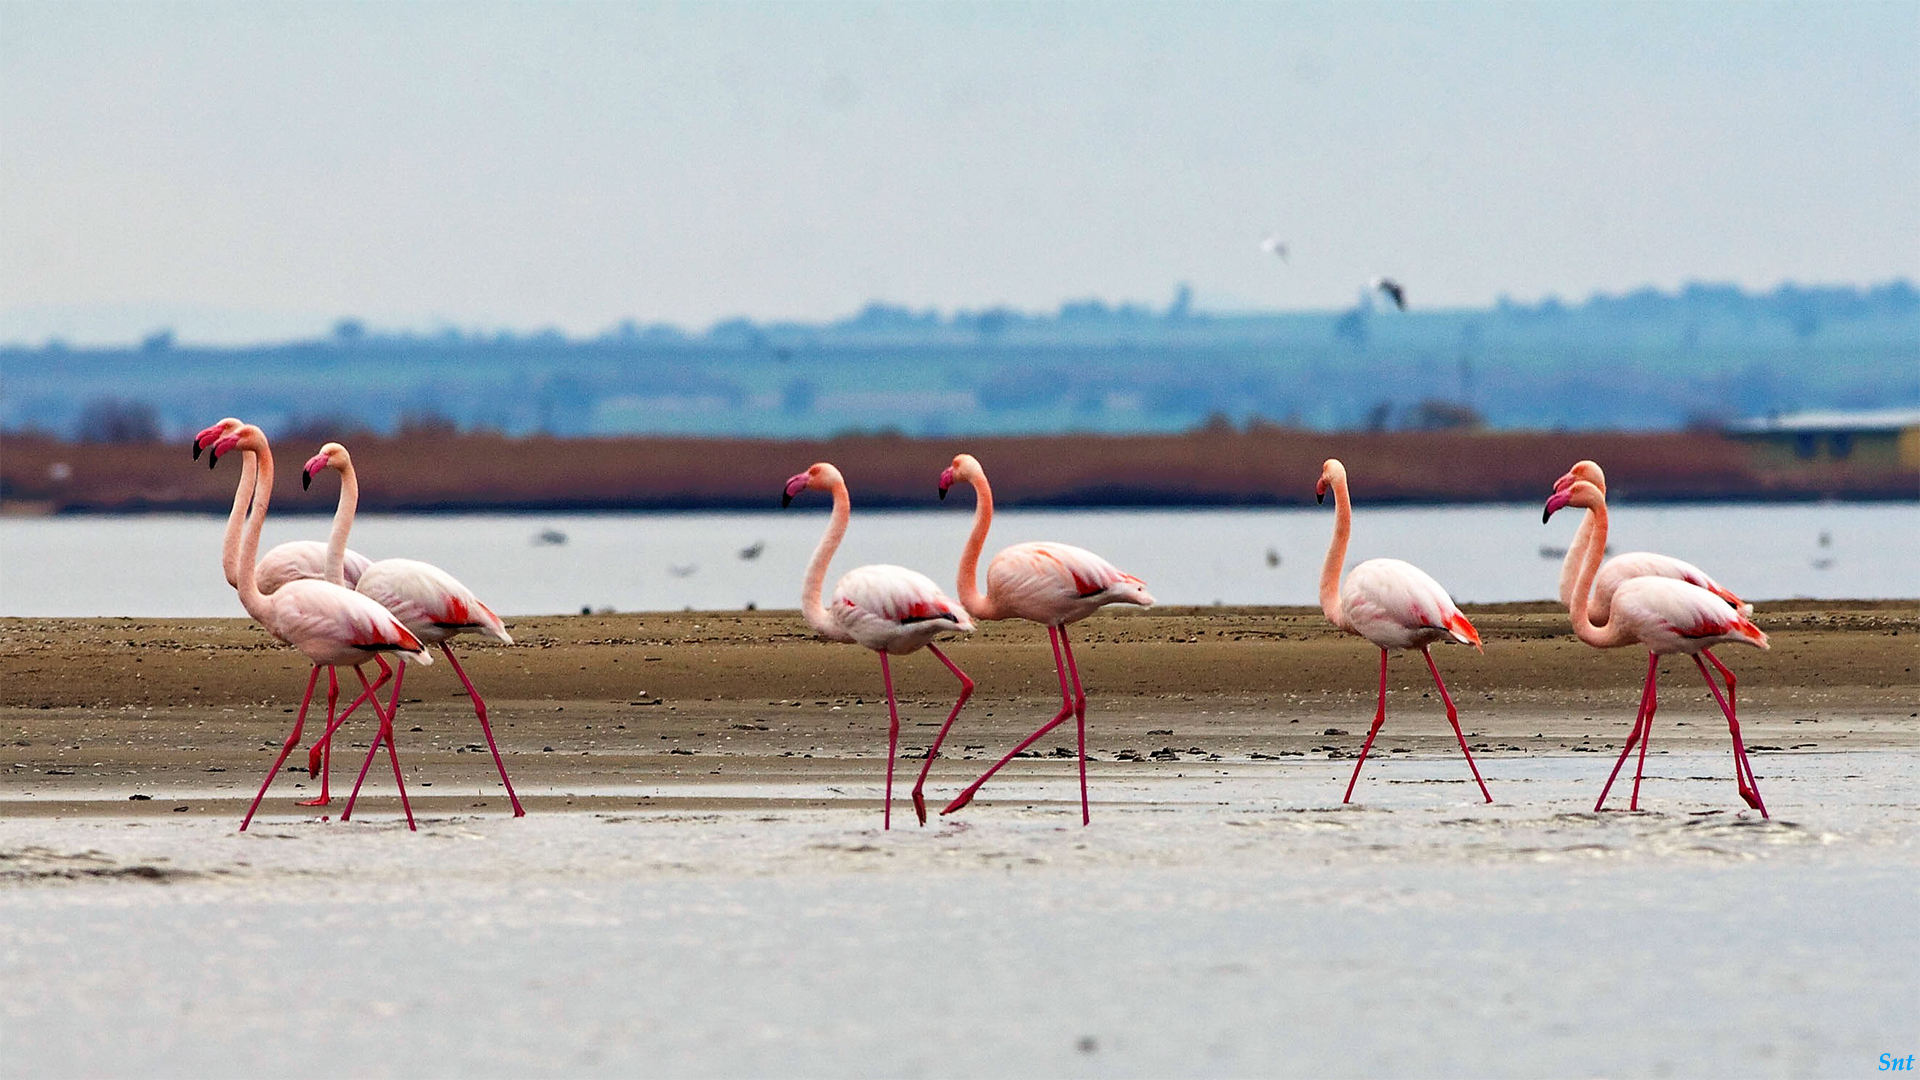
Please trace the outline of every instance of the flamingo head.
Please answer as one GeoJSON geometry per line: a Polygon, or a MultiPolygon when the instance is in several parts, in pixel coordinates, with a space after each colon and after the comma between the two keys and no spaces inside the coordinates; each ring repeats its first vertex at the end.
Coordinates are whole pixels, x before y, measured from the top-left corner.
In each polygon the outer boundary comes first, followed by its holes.
{"type": "Polygon", "coordinates": [[[1564,492],[1576,481],[1584,480],[1592,484],[1604,494],[1607,487],[1603,471],[1597,463],[1584,459],[1578,462],[1555,482],[1554,488],[1555,492],[1564,492]]]}
{"type": "Polygon", "coordinates": [[[244,424],[217,439],[210,448],[209,459],[209,468],[216,466],[219,458],[236,449],[244,449],[259,452],[265,450],[266,442],[264,435],[258,427],[250,424],[244,424]]]}
{"type": "Polygon", "coordinates": [[[1553,514],[1564,507],[1573,506],[1590,509],[1599,506],[1604,506],[1604,493],[1591,482],[1584,480],[1574,480],[1563,489],[1556,490],[1546,503],[1543,513],[1543,523],[1550,519],[1553,514]]]}
{"type": "Polygon", "coordinates": [[[950,466],[942,472],[939,482],[939,496],[942,500],[956,481],[963,481],[971,484],[983,474],[978,462],[972,455],[962,453],[955,456],[950,466]]]}
{"type": "Polygon", "coordinates": [[[1335,487],[1344,485],[1346,478],[1346,472],[1343,464],[1338,459],[1330,458],[1323,462],[1322,473],[1315,487],[1316,503],[1323,503],[1327,492],[1335,487]]]}
{"type": "Polygon", "coordinates": [[[210,448],[218,439],[242,426],[243,422],[236,418],[228,417],[200,431],[194,438],[192,448],[192,457],[196,461],[203,450],[210,448]]]}
{"type": "Polygon", "coordinates": [[[806,471],[796,474],[788,479],[784,488],[781,504],[783,508],[791,504],[794,497],[806,490],[830,490],[844,482],[837,468],[829,463],[819,462],[809,467],[806,471]]]}
{"type": "Polygon", "coordinates": [[[344,446],[336,442],[331,442],[326,444],[304,464],[302,471],[302,490],[309,490],[312,478],[324,469],[331,467],[344,471],[350,465],[350,456],[344,446]]]}

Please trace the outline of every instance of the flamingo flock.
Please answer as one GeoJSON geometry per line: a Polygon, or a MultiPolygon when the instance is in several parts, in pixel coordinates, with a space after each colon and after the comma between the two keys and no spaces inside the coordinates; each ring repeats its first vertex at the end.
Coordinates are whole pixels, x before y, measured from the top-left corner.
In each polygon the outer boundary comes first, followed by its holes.
{"type": "MultiPolygon", "coordinates": [[[[464,584],[437,566],[406,558],[373,560],[348,549],[360,485],[349,451],[336,441],[325,444],[302,468],[303,489],[328,470],[339,474],[339,492],[329,540],[287,542],[260,556],[260,536],[272,495],[275,463],[260,428],[228,417],[194,437],[193,457],[208,452],[211,466],[238,450],[243,460],[222,546],[222,569],[248,614],[276,639],[300,651],[312,665],[292,728],[239,827],[245,831],[302,735],[321,671],[328,675],[327,723],[309,750],[307,772],[321,778],[321,794],[298,805],[330,805],[331,740],[361,705],[371,706],[378,725],[341,817],[349,821],[367,775],[384,746],[409,828],[416,828],[396,748],[394,723],[408,664],[431,665],[435,646],[467,693],[516,817],[525,815],[489,721],[486,703],[450,647],[450,639],[469,632],[513,644],[505,623],[464,584]],[[340,667],[350,667],[363,688],[344,710],[336,711],[340,667]]],[[[810,490],[829,493],[832,512],[802,580],[801,615],[821,638],[871,649],[879,661],[889,720],[882,828],[890,828],[900,723],[890,659],[926,650],[955,677],[959,692],[929,747],[910,793],[919,824],[928,822],[925,787],[934,761],[977,685],[939,645],[971,634],[977,620],[1021,620],[1045,627],[1061,697],[1059,709],[946,803],[942,816],[964,809],[1001,769],[1068,718],[1075,719],[1082,825],[1092,822],[1087,770],[1087,696],[1067,628],[1111,604],[1153,606],[1146,583],[1085,548],[1052,541],[1014,543],[989,560],[982,591],[979,564],[993,516],[992,490],[979,459],[960,453],[939,476],[939,497],[962,484],[974,490],[972,526],[960,555],[953,599],[925,574],[893,564],[866,565],[844,572],[828,595],[825,577],[851,522],[851,499],[846,479],[831,462],[816,463],[785,481],[782,507],[810,490]]],[[[1752,607],[1696,566],[1669,556],[1640,551],[1606,559],[1608,523],[1605,475],[1595,462],[1581,460],[1554,484],[1542,520],[1569,506],[1585,511],[1561,571],[1559,592],[1577,639],[1595,648],[1643,647],[1649,654],[1640,705],[1594,808],[1600,811],[1628,758],[1639,752],[1628,808],[1637,810],[1657,702],[1658,658],[1682,653],[1695,661],[1729,727],[1737,792],[1748,807],[1768,816],[1737,722],[1734,673],[1711,651],[1723,643],[1768,648],[1768,636],[1751,621],[1752,607]]],[[[1492,802],[1431,649],[1448,641],[1485,651],[1480,634],[1440,584],[1419,568],[1398,559],[1376,558],[1345,568],[1353,515],[1347,468],[1339,459],[1326,459],[1315,487],[1316,502],[1334,495],[1334,525],[1319,584],[1321,609],[1333,627],[1364,639],[1381,652],[1377,705],[1341,801],[1351,803],[1363,766],[1385,721],[1390,653],[1416,650],[1424,661],[1482,799],[1492,802]]]]}

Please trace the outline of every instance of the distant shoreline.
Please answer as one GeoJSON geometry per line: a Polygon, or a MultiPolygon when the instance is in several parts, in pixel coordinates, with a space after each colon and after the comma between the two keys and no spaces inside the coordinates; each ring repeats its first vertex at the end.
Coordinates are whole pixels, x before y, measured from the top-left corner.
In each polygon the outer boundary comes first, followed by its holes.
{"type": "MultiPolygon", "coordinates": [[[[1798,460],[1709,432],[1321,432],[1278,427],[1147,436],[1068,435],[916,438],[869,434],[800,441],[672,437],[564,439],[449,433],[403,437],[358,436],[349,443],[360,473],[362,512],[434,514],[756,510],[777,508],[783,480],[815,461],[833,461],[847,476],[856,505],[870,509],[935,506],[938,475],[958,452],[972,453],[985,463],[1001,508],[1255,508],[1311,505],[1321,460],[1339,456],[1349,467],[1356,503],[1385,506],[1521,504],[1544,500],[1557,476],[1583,457],[1602,463],[1616,498],[1637,503],[1905,502],[1920,499],[1920,472],[1880,460],[1798,460]]],[[[65,514],[224,513],[230,506],[239,469],[190,459],[187,444],[83,444],[15,434],[0,455],[0,514],[17,517],[65,514]]],[[[279,442],[275,513],[330,513],[338,483],[325,476],[303,493],[295,474],[320,441],[279,442]]]]}

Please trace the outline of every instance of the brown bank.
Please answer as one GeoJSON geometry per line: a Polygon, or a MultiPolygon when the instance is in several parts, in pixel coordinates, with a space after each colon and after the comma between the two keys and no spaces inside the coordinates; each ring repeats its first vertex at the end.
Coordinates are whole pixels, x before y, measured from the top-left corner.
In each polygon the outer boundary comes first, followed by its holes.
{"type": "MultiPolygon", "coordinates": [[[[863,651],[819,642],[791,611],[524,618],[512,622],[516,646],[466,645],[464,662],[485,695],[514,780],[531,809],[677,805],[747,807],[828,804],[841,783],[874,784],[883,771],[886,717],[876,662],[863,651]]],[[[238,814],[284,739],[306,678],[305,662],[244,620],[0,619],[0,805],[6,814],[238,814]]],[[[1333,632],[1313,609],[1214,608],[1105,613],[1076,627],[1076,645],[1091,698],[1088,727],[1096,802],[1102,774],[1218,769],[1269,759],[1345,758],[1357,749],[1371,715],[1375,654],[1363,641],[1333,632]]],[[[1746,740],[1756,755],[1920,745],[1915,669],[1920,657],[1920,601],[1763,603],[1755,618],[1773,635],[1770,653],[1728,647],[1746,740]]],[[[1545,603],[1469,607],[1487,650],[1436,650],[1477,755],[1594,752],[1599,771],[1630,723],[1644,661],[1630,649],[1599,653],[1571,639],[1564,615],[1545,603]]],[[[1044,635],[1029,625],[988,624],[951,653],[980,684],[931,777],[930,792],[951,792],[1047,717],[1059,702],[1044,635]]],[[[444,664],[409,672],[398,744],[418,806],[427,812],[503,811],[505,803],[462,688],[444,664]]],[[[1437,755],[1455,752],[1439,701],[1418,661],[1397,656],[1390,670],[1389,716],[1375,753],[1437,755]]],[[[1725,728],[1690,660],[1664,662],[1655,749],[1725,746],[1725,728]]],[[[905,759],[920,755],[957,692],[951,676],[927,657],[897,663],[905,759]]],[[[1057,776],[1068,799],[1072,734],[1065,726],[1037,745],[1027,776],[1057,776]]],[[[358,714],[342,731],[354,749],[335,758],[336,793],[344,795],[373,730],[358,714]]],[[[281,779],[263,809],[284,814],[318,787],[300,770],[281,779]]],[[[392,812],[389,776],[367,809],[392,812]]]]}

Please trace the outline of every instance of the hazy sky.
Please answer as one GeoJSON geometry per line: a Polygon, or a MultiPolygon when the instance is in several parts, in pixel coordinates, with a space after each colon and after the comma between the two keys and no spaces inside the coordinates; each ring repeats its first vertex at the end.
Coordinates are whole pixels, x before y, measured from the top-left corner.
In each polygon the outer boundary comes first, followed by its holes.
{"type": "Polygon", "coordinates": [[[1076,296],[1164,303],[1178,281],[1191,281],[1203,303],[1300,309],[1345,306],[1373,273],[1400,276],[1417,306],[1464,305],[1710,279],[1768,288],[1783,280],[1860,283],[1920,272],[1920,4],[1216,4],[1212,5],[28,4],[0,2],[0,340],[119,339],[166,324],[200,341],[310,332],[348,314],[387,326],[556,327],[588,334],[627,317],[702,326],[728,314],[819,319],[849,313],[874,297],[918,307],[1051,306],[1076,296]],[[1290,241],[1293,261],[1282,264],[1258,248],[1270,232],[1290,241]]]}

